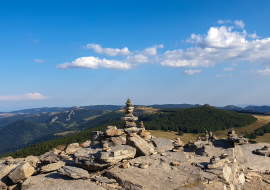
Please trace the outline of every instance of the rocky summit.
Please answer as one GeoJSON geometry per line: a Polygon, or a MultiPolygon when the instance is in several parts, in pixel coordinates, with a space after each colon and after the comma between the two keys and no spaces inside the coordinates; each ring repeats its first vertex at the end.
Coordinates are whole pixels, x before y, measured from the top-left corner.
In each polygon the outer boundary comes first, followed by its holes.
{"type": "Polygon", "coordinates": [[[265,143],[249,144],[248,139],[238,136],[232,128],[229,132],[227,139],[218,139],[210,132],[206,131],[204,137],[198,137],[197,141],[184,144],[179,137],[172,141],[165,138],[155,138],[144,127],[142,121],[138,129],[135,122],[138,118],[133,116],[133,105],[130,99],[128,99],[125,110],[126,114],[122,119],[125,123],[122,129],[115,126],[108,126],[105,131],[93,131],[91,135],[91,139],[81,144],[75,143],[68,145],[63,149],[54,149],[38,157],[34,156],[14,159],[10,157],[0,159],[0,190],[46,190],[50,189],[65,190],[100,190],[104,189],[111,190],[123,189],[130,190],[176,190],[174,189],[185,190],[191,189],[194,190],[208,190],[270,189],[270,145],[265,143]]]}

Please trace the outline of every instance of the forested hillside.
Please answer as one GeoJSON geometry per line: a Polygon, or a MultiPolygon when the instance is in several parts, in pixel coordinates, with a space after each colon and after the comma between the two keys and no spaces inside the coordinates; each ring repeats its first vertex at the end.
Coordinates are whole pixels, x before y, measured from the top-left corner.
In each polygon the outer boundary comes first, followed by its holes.
{"type": "Polygon", "coordinates": [[[60,114],[59,117],[62,122],[57,121],[45,123],[37,124],[31,122],[26,120],[17,121],[6,126],[0,128],[0,144],[1,142],[0,151],[0,155],[9,152],[15,151],[30,145],[54,139],[61,137],[62,136],[55,136],[55,133],[60,133],[68,131],[74,131],[74,132],[86,130],[106,123],[110,123],[116,121],[120,121],[122,116],[124,116],[124,113],[119,113],[111,112],[94,118],[88,121],[82,122],[83,118],[87,117],[91,115],[91,113],[95,113],[94,115],[98,113],[103,113],[104,110],[87,110],[84,112],[76,114],[76,120],[73,118],[72,122],[85,123],[82,125],[70,127],[66,124],[70,121],[65,121],[65,118],[68,118],[66,113],[65,115],[60,114]],[[86,116],[85,113],[89,113],[86,116]]]}
{"type": "Polygon", "coordinates": [[[206,130],[216,131],[223,130],[234,127],[242,127],[257,121],[257,119],[250,115],[239,114],[233,111],[223,110],[208,106],[204,106],[200,107],[192,108],[173,110],[164,110],[164,113],[160,113],[148,115],[141,116],[139,120],[143,121],[147,129],[152,130],[165,130],[182,131],[186,133],[202,133],[206,130]]]}

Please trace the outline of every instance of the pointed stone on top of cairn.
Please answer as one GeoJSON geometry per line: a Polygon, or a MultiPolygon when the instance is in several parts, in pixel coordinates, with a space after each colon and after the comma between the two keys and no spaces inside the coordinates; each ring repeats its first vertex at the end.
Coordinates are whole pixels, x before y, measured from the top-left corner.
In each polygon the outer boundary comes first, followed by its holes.
{"type": "Polygon", "coordinates": [[[138,120],[138,117],[134,117],[133,114],[134,108],[132,103],[130,99],[128,98],[127,102],[125,103],[126,105],[125,110],[124,108],[125,112],[125,117],[122,117],[122,120],[127,122],[126,123],[125,125],[124,123],[124,128],[127,128],[136,127],[136,125],[135,121],[138,120]]]}

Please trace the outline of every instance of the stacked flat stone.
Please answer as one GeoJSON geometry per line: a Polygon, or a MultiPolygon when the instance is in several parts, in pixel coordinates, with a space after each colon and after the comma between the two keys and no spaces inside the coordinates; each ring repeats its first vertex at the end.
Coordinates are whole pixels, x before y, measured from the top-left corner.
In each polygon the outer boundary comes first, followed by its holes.
{"type": "Polygon", "coordinates": [[[248,143],[249,139],[247,138],[245,138],[241,136],[239,136],[236,134],[235,133],[234,129],[232,129],[229,131],[227,137],[228,135],[228,140],[229,142],[242,143],[248,143]]]}
{"type": "Polygon", "coordinates": [[[174,152],[183,150],[184,143],[179,139],[181,138],[176,138],[173,143],[174,148],[173,149],[174,152]]]}
{"type": "Polygon", "coordinates": [[[140,130],[138,133],[138,135],[142,138],[147,141],[151,140],[152,136],[152,135],[149,134],[151,133],[146,130],[140,130]]]}
{"type": "Polygon", "coordinates": [[[136,125],[135,121],[139,119],[138,118],[133,116],[133,114],[134,108],[132,103],[130,99],[128,98],[127,102],[124,104],[126,104],[125,111],[126,115],[125,113],[125,117],[122,117],[122,120],[126,122],[126,124],[124,124],[124,128],[127,128],[136,127],[136,125]]]}

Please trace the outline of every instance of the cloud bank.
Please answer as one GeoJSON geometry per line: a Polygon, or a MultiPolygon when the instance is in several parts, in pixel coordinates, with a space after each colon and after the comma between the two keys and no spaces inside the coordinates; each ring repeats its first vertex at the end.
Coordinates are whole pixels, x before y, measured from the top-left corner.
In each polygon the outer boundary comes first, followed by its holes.
{"type": "Polygon", "coordinates": [[[26,93],[28,94],[20,95],[12,95],[0,96],[0,101],[12,101],[27,100],[42,100],[47,98],[39,93],[26,93]]]}

